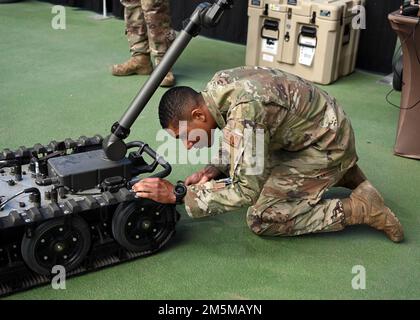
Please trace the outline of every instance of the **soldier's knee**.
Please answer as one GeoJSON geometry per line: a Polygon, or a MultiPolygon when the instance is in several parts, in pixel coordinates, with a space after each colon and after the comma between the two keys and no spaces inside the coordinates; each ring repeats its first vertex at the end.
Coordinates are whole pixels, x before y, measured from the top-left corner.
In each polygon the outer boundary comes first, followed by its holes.
{"type": "Polygon", "coordinates": [[[262,216],[262,212],[260,212],[254,208],[250,207],[247,214],[247,224],[249,228],[252,232],[253,233],[258,236],[263,236],[270,235],[268,232],[269,229],[271,224],[264,221],[263,222],[262,216]]]}
{"type": "Polygon", "coordinates": [[[286,219],[286,216],[279,214],[276,220],[271,219],[264,215],[264,212],[260,212],[253,207],[249,207],[247,214],[247,224],[249,228],[255,235],[262,236],[288,236],[292,234],[292,229],[293,221],[286,219]]]}
{"type": "Polygon", "coordinates": [[[252,207],[250,207],[247,212],[246,220],[249,228],[253,233],[257,235],[261,235],[261,226],[262,222],[260,216],[259,216],[257,211],[252,207]]]}

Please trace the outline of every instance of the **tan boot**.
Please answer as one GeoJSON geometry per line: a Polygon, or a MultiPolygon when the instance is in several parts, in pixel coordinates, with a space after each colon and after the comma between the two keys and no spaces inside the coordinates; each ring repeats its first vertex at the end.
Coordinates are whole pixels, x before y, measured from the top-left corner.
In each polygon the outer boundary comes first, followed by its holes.
{"type": "Polygon", "coordinates": [[[367,180],[366,176],[364,174],[360,168],[356,165],[349,169],[343,177],[335,186],[340,187],[344,187],[352,190],[356,188],[363,182],[367,180]]]}
{"type": "Polygon", "coordinates": [[[161,83],[160,86],[163,87],[171,87],[175,85],[175,78],[171,70],[165,77],[161,83]]]}
{"type": "MultiPolygon", "coordinates": [[[[170,87],[174,86],[176,81],[174,75],[172,71],[169,71],[163,80],[160,85],[162,87],[170,87]]],[[[161,62],[162,58],[163,57],[155,57],[154,61],[156,66],[161,62]]]]}
{"type": "Polygon", "coordinates": [[[150,55],[143,54],[137,55],[132,57],[127,61],[125,63],[113,65],[112,68],[112,74],[116,76],[125,76],[134,74],[147,75],[151,74],[153,70],[153,67],[151,62],[150,55]]]}
{"type": "Polygon", "coordinates": [[[403,228],[397,217],[394,214],[389,208],[385,206],[384,201],[382,197],[377,190],[373,187],[369,181],[366,181],[362,183],[351,193],[350,198],[343,199],[343,203],[345,216],[345,225],[351,225],[366,224],[378,230],[384,231],[389,239],[395,242],[401,242],[404,237],[403,228]]]}

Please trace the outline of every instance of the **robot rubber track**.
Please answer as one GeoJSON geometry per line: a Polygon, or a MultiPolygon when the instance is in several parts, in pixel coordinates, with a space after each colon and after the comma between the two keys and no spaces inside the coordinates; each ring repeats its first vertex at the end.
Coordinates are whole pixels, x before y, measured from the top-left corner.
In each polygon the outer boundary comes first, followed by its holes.
{"type": "MultiPolygon", "coordinates": [[[[92,170],[86,165],[72,176],[85,183],[75,185],[53,164],[62,161],[67,162],[77,155],[94,155],[101,153],[102,139],[99,135],[91,138],[82,137],[75,141],[70,139],[59,142],[53,141],[47,145],[38,144],[31,148],[20,147],[16,152],[6,149],[0,155],[0,180],[1,209],[0,214],[0,296],[6,295],[51,282],[53,265],[62,265],[66,271],[66,276],[70,277],[155,253],[165,246],[175,233],[175,226],[180,217],[174,206],[159,204],[149,200],[136,198],[130,190],[130,179],[140,174],[152,172],[159,165],[163,165],[164,169],[158,176],[164,176],[170,173],[170,167],[146,145],[140,142],[129,144],[129,147],[140,147],[137,151],[131,153],[123,160],[101,169],[96,167],[92,170]],[[155,163],[147,164],[143,157],[143,152],[154,158],[155,163]],[[23,189],[29,190],[28,194],[23,193],[10,201],[5,201],[23,189]],[[43,181],[52,180],[51,185],[39,185],[41,176],[43,181]],[[97,177],[91,176],[94,170],[97,177]],[[96,186],[97,181],[103,182],[96,186]]],[[[81,167],[79,162],[74,165],[81,167]]]]}

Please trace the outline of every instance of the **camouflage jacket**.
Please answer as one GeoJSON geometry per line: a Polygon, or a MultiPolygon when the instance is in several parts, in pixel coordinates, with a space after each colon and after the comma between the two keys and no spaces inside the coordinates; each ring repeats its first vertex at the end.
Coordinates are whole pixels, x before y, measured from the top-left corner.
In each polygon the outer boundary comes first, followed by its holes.
{"type": "Polygon", "coordinates": [[[338,166],[341,171],[353,166],[357,160],[354,143],[354,137],[350,122],[343,111],[327,93],[300,78],[276,69],[256,67],[241,67],[218,72],[208,84],[202,94],[206,104],[223,133],[223,143],[220,154],[221,164],[212,164],[231,178],[215,181],[210,181],[204,184],[189,186],[185,199],[186,211],[192,217],[201,217],[218,214],[251,205],[258,199],[261,190],[273,167],[280,165],[286,165],[299,170],[307,171],[338,166]]]}

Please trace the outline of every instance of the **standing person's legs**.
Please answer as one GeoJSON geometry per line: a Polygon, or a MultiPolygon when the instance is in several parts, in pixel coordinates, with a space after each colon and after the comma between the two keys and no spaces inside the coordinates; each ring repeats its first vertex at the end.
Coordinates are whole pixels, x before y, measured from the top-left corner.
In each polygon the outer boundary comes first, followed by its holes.
{"type": "MultiPolygon", "coordinates": [[[[151,55],[154,60],[155,65],[159,64],[165,54],[175,39],[175,33],[171,27],[170,5],[168,0],[141,0],[141,4],[145,19],[145,22],[147,26],[147,33],[149,41],[149,46],[151,55]]],[[[169,72],[161,84],[163,86],[173,86],[175,83],[175,79],[172,72],[169,72]]]]}
{"type": "Polygon", "coordinates": [[[152,64],[151,62],[147,28],[143,11],[142,9],[140,0],[121,0],[121,2],[124,7],[124,12],[126,27],[126,33],[130,48],[130,52],[132,56],[127,62],[113,66],[112,71],[114,75],[124,76],[134,74],[149,75],[153,70],[152,64]]]}

